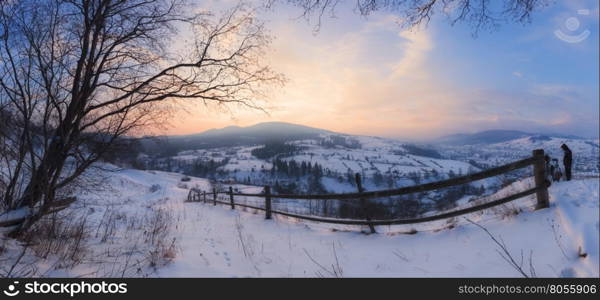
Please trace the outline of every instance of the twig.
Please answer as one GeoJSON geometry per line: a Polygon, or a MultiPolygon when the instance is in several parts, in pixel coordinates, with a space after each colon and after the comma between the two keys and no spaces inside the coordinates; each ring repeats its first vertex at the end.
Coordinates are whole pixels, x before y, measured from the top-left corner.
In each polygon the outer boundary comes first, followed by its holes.
{"type": "Polygon", "coordinates": [[[335,248],[335,244],[336,243],[332,242],[333,254],[334,254],[335,262],[336,263],[335,268],[333,265],[332,267],[334,271],[339,274],[339,277],[343,277],[343,272],[338,260],[337,253],[335,248]],[[336,270],[337,267],[337,272],[336,270]]]}
{"type": "MultiPolygon", "coordinates": [[[[312,262],[318,266],[323,270],[332,276],[336,277],[336,274],[332,272],[319,263],[315,260],[312,257],[304,247],[303,250],[307,256],[312,262]]],[[[319,275],[318,273],[317,275],[319,275]]]]}
{"type": "Polygon", "coordinates": [[[564,257],[568,260],[569,258],[564,250],[560,241],[560,238],[563,236],[558,235],[556,226],[555,225],[554,218],[551,222],[551,227],[553,231],[554,237],[556,242],[564,257]]]}
{"type": "Polygon", "coordinates": [[[500,241],[491,234],[488,229],[477,223],[467,218],[464,218],[469,222],[478,227],[488,234],[488,235],[501,250],[496,249],[500,256],[506,261],[523,276],[526,278],[530,278],[522,268],[523,258],[523,254],[521,250],[521,263],[519,264],[515,261],[513,257],[508,250],[506,245],[500,237],[500,241]]]}

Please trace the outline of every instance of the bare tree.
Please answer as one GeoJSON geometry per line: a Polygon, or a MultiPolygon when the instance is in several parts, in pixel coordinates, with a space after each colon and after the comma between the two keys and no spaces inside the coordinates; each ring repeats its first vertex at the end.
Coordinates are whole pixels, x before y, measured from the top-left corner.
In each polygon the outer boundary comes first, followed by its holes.
{"type": "MultiPolygon", "coordinates": [[[[378,11],[386,11],[399,14],[401,18],[400,24],[408,28],[412,28],[421,24],[427,24],[436,13],[440,13],[446,16],[452,25],[462,22],[470,24],[473,28],[473,33],[477,34],[481,29],[488,29],[495,28],[503,22],[511,22],[526,23],[530,21],[533,12],[547,5],[550,0],[505,0],[501,1],[491,0],[355,0],[355,10],[359,15],[366,16],[378,11]]],[[[315,17],[317,21],[317,30],[320,26],[322,17],[327,14],[334,16],[336,8],[342,1],[338,0],[267,0],[266,7],[271,7],[278,2],[284,2],[301,8],[303,17],[309,19],[315,17]]]]}
{"type": "Polygon", "coordinates": [[[264,96],[265,88],[282,82],[282,77],[263,64],[261,58],[270,41],[262,23],[256,20],[254,11],[250,7],[240,4],[218,16],[198,9],[183,0],[24,0],[0,2],[0,110],[11,118],[11,128],[1,139],[3,155],[0,167],[0,181],[4,183],[2,201],[5,210],[29,209],[29,216],[12,234],[17,235],[50,210],[60,191],[75,180],[125,136],[163,122],[171,107],[183,101],[194,101],[199,104],[240,105],[261,109],[255,100],[264,96]]]}

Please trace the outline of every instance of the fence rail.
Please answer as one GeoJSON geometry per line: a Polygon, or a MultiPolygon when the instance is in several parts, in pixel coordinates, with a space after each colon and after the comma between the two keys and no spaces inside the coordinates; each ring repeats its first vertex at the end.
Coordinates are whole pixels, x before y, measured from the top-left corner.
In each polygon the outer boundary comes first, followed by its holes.
{"type": "MultiPolygon", "coordinates": [[[[387,225],[410,224],[434,221],[458,216],[497,206],[535,193],[537,200],[536,209],[547,208],[549,204],[545,170],[544,149],[535,149],[531,157],[476,173],[435,182],[395,189],[365,192],[362,188],[360,175],[356,173],[356,181],[358,189],[357,193],[299,195],[289,194],[271,194],[271,186],[265,186],[263,193],[234,193],[231,186],[227,192],[212,190],[213,205],[221,204],[228,205],[234,210],[236,206],[265,211],[265,219],[271,219],[272,214],[276,214],[301,219],[318,222],[348,225],[368,225],[372,233],[376,232],[374,226],[387,225]],[[394,196],[430,191],[459,185],[499,175],[515,170],[533,166],[533,173],[536,187],[486,203],[430,216],[424,216],[416,218],[379,220],[371,220],[368,208],[366,204],[366,199],[394,196]],[[271,204],[272,198],[283,199],[312,200],[360,200],[360,204],[364,210],[365,219],[348,219],[330,218],[298,214],[272,209],[271,204]],[[264,199],[265,206],[261,207],[244,203],[234,202],[235,196],[251,197],[264,199]],[[222,201],[226,198],[218,199],[219,193],[228,196],[228,201],[222,201]]],[[[207,192],[196,189],[191,189],[186,200],[192,202],[200,201],[207,202],[207,192]]]]}

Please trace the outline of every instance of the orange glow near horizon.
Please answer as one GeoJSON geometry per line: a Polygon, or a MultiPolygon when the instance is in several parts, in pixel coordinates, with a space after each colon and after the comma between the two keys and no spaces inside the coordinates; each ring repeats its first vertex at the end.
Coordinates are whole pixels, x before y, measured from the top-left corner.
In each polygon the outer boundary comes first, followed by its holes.
{"type": "Polygon", "coordinates": [[[440,114],[438,106],[430,106],[430,101],[435,101],[435,96],[429,101],[431,82],[438,82],[427,70],[426,54],[434,46],[427,32],[400,32],[392,18],[384,18],[374,22],[365,23],[359,31],[346,33],[330,43],[322,43],[323,37],[310,34],[292,26],[283,26],[278,29],[270,58],[270,65],[289,79],[288,83],[282,88],[273,92],[264,106],[268,113],[245,108],[229,107],[229,112],[202,105],[177,114],[165,134],[190,134],[231,125],[247,126],[262,122],[278,121],[287,122],[353,134],[396,136],[419,136],[439,125],[440,114]],[[360,61],[365,53],[376,50],[369,46],[375,33],[384,35],[385,39],[392,39],[394,50],[380,54],[389,56],[379,64],[365,64],[360,61]],[[420,98],[424,100],[409,105],[400,99],[420,98]]]}
{"type": "MultiPolygon", "coordinates": [[[[500,52],[493,55],[499,61],[491,62],[486,55],[482,58],[460,52],[464,43],[472,43],[473,47],[482,47],[480,41],[468,37],[451,45],[455,52],[447,48],[453,39],[443,39],[452,28],[448,26],[441,28],[435,26],[411,31],[401,30],[392,15],[377,14],[367,20],[356,18],[329,19],[322,32],[313,35],[311,26],[300,21],[280,18],[269,23],[268,27],[275,39],[266,58],[273,69],[284,74],[289,79],[285,86],[269,93],[269,98],[261,105],[267,112],[237,107],[222,109],[200,105],[187,108],[188,112],[176,112],[169,128],[154,133],[172,135],[191,134],[232,125],[247,126],[263,122],[281,121],[325,129],[343,133],[415,139],[425,139],[458,132],[471,132],[492,129],[538,130],[571,132],[598,126],[598,103],[589,100],[598,89],[535,79],[545,75],[543,69],[536,74],[519,69],[525,62],[512,60],[516,56],[530,57],[536,53],[515,54],[500,52]],[[486,70],[492,62],[496,64],[492,72],[486,70]],[[586,108],[576,109],[574,102],[586,108]],[[502,70],[502,65],[511,65],[502,70]]],[[[499,37],[498,44],[514,43],[514,36],[499,37]]],[[[549,35],[544,42],[556,44],[553,36],[549,35]]],[[[561,51],[569,45],[557,44],[561,51]]],[[[597,50],[597,46],[592,45],[591,51],[597,50]]]]}

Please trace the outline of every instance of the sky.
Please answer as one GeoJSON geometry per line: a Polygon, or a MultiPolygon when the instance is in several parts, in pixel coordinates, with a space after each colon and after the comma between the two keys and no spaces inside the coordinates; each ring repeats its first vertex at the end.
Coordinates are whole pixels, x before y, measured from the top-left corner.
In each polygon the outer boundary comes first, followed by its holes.
{"type": "MultiPolygon", "coordinates": [[[[319,31],[315,33],[315,24],[300,17],[300,9],[284,5],[260,13],[274,39],[267,56],[269,65],[288,79],[286,85],[270,92],[264,105],[266,112],[235,107],[228,111],[198,106],[179,113],[163,134],[189,134],[232,125],[247,126],[262,122],[284,121],[351,134],[369,135],[412,140],[427,139],[455,133],[469,133],[492,129],[521,130],[531,132],[568,134],[596,138],[599,134],[599,36],[598,0],[577,1],[559,1],[533,14],[532,22],[528,24],[508,23],[493,31],[482,31],[474,38],[472,28],[466,24],[450,25],[443,15],[436,15],[426,27],[405,30],[397,24],[397,16],[382,11],[365,18],[353,13],[353,1],[342,1],[334,18],[324,18],[319,31]]],[[[211,1],[215,7],[228,7],[233,1],[211,1]]]]}

